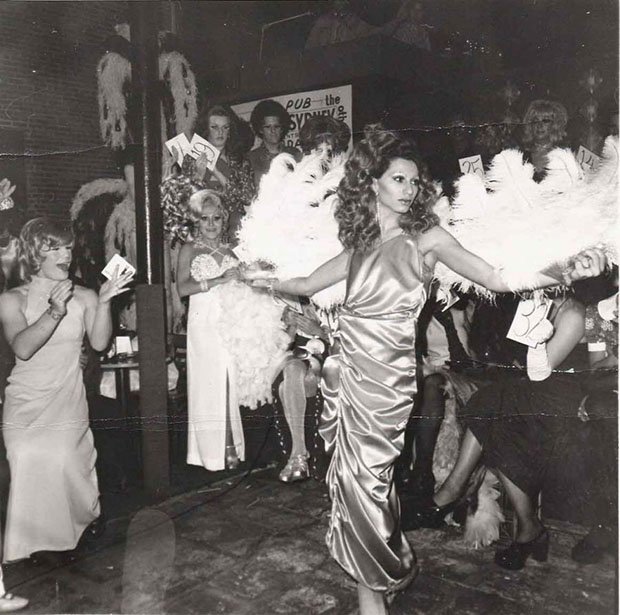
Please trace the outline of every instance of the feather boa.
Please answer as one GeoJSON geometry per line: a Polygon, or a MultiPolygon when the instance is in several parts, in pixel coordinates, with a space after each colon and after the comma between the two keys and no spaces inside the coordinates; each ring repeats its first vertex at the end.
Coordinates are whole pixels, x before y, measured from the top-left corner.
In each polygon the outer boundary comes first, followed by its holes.
{"type": "Polygon", "coordinates": [[[224,345],[230,354],[235,370],[237,393],[240,405],[255,409],[260,403],[268,403],[272,401],[272,383],[278,368],[291,341],[281,320],[282,308],[277,306],[269,295],[257,291],[242,283],[232,282],[216,287],[211,291],[219,303],[218,317],[215,325],[224,345]]]}
{"type": "MultiPolygon", "coordinates": [[[[444,390],[447,396],[445,412],[435,448],[433,459],[433,472],[438,486],[442,484],[450,473],[458,457],[461,439],[463,432],[456,415],[457,406],[466,404],[476,388],[471,382],[458,374],[442,368],[438,368],[425,361],[425,373],[440,372],[445,378],[444,390]]],[[[467,515],[463,540],[466,545],[476,548],[489,545],[499,538],[500,524],[505,520],[498,503],[499,493],[497,488],[499,481],[489,470],[485,470],[485,474],[477,494],[477,507],[467,515]]]]}
{"type": "MultiPolygon", "coordinates": [[[[438,202],[436,209],[443,227],[450,231],[464,247],[479,255],[495,267],[502,269],[505,281],[515,290],[534,288],[536,272],[558,264],[564,267],[579,251],[597,246],[603,247],[610,263],[617,263],[618,139],[610,136],[604,146],[602,163],[593,172],[583,175],[571,151],[555,150],[550,153],[546,179],[539,183],[533,181],[533,165],[523,162],[521,152],[506,149],[494,158],[485,181],[474,175],[464,175],[457,181],[457,195],[450,206],[444,198],[438,202]]],[[[473,283],[439,263],[434,276],[445,286],[456,285],[465,291],[474,290],[481,295],[492,296],[491,292],[473,283]]]]}
{"type": "MultiPolygon", "coordinates": [[[[335,191],[344,173],[344,156],[338,157],[328,163],[319,154],[306,156],[298,163],[288,154],[280,154],[273,160],[268,173],[263,176],[257,197],[251,205],[238,234],[239,243],[235,251],[245,262],[265,261],[274,266],[276,275],[286,278],[308,275],[321,264],[343,251],[338,236],[338,226],[333,214],[337,197],[335,191]]],[[[344,281],[314,295],[311,300],[320,308],[328,309],[344,301],[345,285],[344,281]]]]}
{"type": "Polygon", "coordinates": [[[107,52],[97,65],[99,116],[101,135],[105,144],[115,149],[123,148],[126,144],[127,122],[126,123],[127,106],[124,92],[131,79],[131,63],[117,52],[107,52]]]}
{"type": "Polygon", "coordinates": [[[186,59],[177,50],[160,54],[159,61],[159,69],[160,79],[168,84],[174,104],[174,118],[171,118],[175,127],[175,134],[192,130],[197,116],[197,92],[195,76],[186,59]]]}
{"type": "Polygon", "coordinates": [[[70,209],[70,215],[72,222],[77,219],[85,203],[104,194],[117,194],[124,197],[127,193],[127,185],[125,181],[121,179],[97,179],[81,186],[73,200],[70,209]]]}

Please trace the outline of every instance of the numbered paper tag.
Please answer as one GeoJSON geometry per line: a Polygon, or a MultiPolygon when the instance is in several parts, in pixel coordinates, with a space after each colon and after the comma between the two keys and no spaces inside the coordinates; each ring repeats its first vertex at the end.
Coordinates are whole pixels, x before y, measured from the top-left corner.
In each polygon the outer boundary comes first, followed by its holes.
{"type": "Polygon", "coordinates": [[[187,138],[184,133],[180,133],[180,134],[165,142],[166,147],[175,158],[175,162],[181,166],[185,155],[190,152],[191,147],[190,142],[187,138]]]}
{"type": "Polygon", "coordinates": [[[478,175],[482,179],[484,179],[485,175],[482,159],[480,155],[471,156],[459,159],[459,164],[462,174],[474,174],[478,175]]]}
{"type": "Polygon", "coordinates": [[[201,155],[205,154],[207,162],[207,167],[211,172],[215,167],[220,153],[218,149],[205,139],[196,134],[194,134],[190,143],[189,155],[196,159],[198,159],[201,155]]]}
{"type": "Polygon", "coordinates": [[[595,154],[587,148],[580,144],[577,155],[577,160],[583,171],[587,173],[593,170],[600,163],[601,159],[598,155],[595,154]]]}
{"type": "Polygon", "coordinates": [[[119,275],[123,274],[127,270],[131,271],[132,275],[135,274],[136,270],[134,266],[118,254],[114,254],[110,261],[106,265],[102,271],[102,273],[106,278],[111,279],[117,267],[119,275]]]}
{"type": "Polygon", "coordinates": [[[451,308],[454,304],[458,302],[460,298],[453,290],[449,289],[439,288],[437,291],[437,298],[438,302],[442,305],[442,312],[444,312],[451,308]]]}
{"type": "Polygon", "coordinates": [[[540,341],[533,333],[535,329],[541,322],[547,318],[552,304],[550,300],[544,297],[541,298],[535,297],[534,298],[522,300],[519,304],[509,330],[506,336],[507,338],[532,347],[536,347],[540,341]]]}

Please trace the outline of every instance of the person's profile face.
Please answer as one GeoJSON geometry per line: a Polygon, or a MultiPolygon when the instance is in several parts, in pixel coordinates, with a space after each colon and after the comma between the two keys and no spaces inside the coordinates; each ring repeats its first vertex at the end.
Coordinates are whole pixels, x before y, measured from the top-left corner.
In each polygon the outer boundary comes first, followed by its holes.
{"type": "Polygon", "coordinates": [[[261,135],[265,143],[272,145],[278,145],[282,140],[284,132],[284,127],[283,127],[279,117],[275,116],[266,116],[263,121],[261,129],[261,135]]]}
{"type": "Polygon", "coordinates": [[[207,140],[218,149],[222,150],[225,146],[229,135],[231,122],[229,117],[224,116],[212,115],[209,119],[207,140]]]}

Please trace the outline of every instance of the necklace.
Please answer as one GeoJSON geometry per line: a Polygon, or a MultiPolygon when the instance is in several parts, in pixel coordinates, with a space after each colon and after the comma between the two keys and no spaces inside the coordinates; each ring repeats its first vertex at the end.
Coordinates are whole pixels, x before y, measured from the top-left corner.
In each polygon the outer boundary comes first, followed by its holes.
{"type": "Polygon", "coordinates": [[[221,253],[222,248],[226,247],[226,244],[219,244],[218,246],[214,247],[208,244],[198,237],[193,243],[196,248],[203,249],[207,251],[206,253],[210,255],[221,253]]]}

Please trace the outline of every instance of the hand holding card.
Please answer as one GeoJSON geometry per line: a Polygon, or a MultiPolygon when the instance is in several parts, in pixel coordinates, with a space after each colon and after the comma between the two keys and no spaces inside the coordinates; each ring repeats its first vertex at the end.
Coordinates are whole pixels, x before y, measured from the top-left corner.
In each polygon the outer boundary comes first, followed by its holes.
{"type": "Polygon", "coordinates": [[[131,281],[136,271],[135,267],[118,254],[115,253],[101,273],[108,279],[102,285],[99,291],[99,303],[104,304],[109,303],[112,298],[129,290],[127,286],[131,281]]]}
{"type": "Polygon", "coordinates": [[[129,271],[131,276],[135,275],[136,269],[128,261],[118,254],[114,254],[102,271],[102,273],[107,279],[111,280],[113,276],[118,270],[118,275],[122,275],[129,271]]]}

